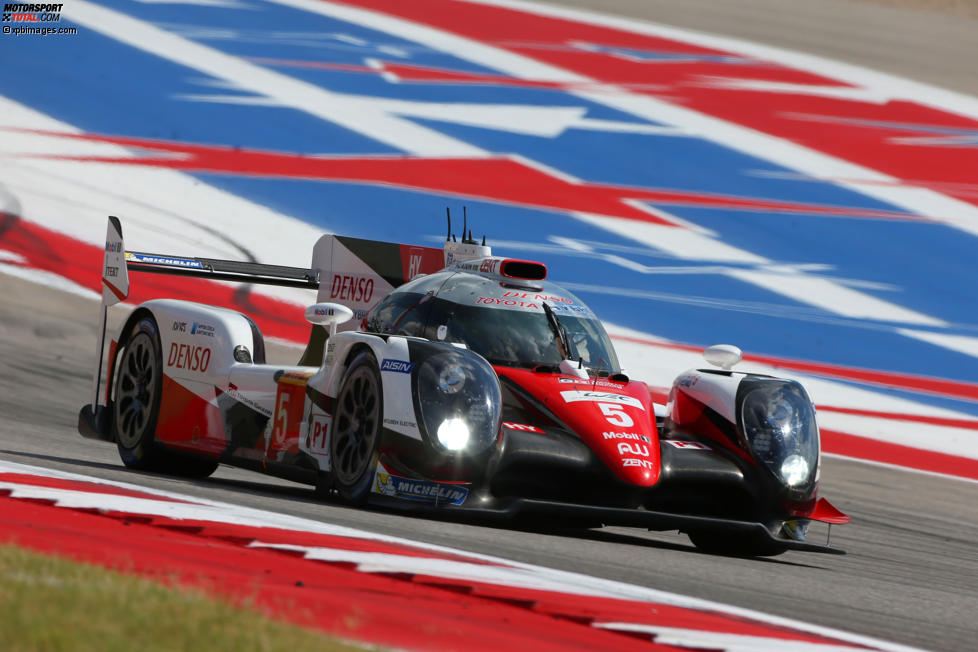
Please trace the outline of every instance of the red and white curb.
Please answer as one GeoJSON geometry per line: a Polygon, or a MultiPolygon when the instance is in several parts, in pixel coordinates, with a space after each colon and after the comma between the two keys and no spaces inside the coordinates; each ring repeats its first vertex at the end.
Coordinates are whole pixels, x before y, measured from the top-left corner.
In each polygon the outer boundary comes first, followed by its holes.
{"type": "Polygon", "coordinates": [[[206,591],[238,603],[248,602],[276,618],[346,638],[399,649],[533,650],[608,649],[786,650],[795,652],[913,649],[883,641],[673,593],[403,539],[297,517],[0,460],[0,541],[206,591]]]}

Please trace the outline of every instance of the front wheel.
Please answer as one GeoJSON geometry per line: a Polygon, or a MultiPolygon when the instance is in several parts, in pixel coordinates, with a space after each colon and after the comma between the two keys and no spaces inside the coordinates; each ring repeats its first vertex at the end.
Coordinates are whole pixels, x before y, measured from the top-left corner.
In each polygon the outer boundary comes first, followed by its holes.
{"type": "Polygon", "coordinates": [[[379,369],[375,357],[368,351],[358,354],[346,371],[336,403],[330,447],[333,469],[334,486],[345,500],[358,504],[365,502],[370,491],[378,458],[383,415],[383,395],[379,369]]]}

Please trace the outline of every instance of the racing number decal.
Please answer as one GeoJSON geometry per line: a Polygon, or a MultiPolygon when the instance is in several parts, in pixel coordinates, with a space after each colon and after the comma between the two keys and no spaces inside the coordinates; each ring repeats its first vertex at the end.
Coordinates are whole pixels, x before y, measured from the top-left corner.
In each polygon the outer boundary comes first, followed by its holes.
{"type": "Polygon", "coordinates": [[[274,451],[298,451],[298,442],[304,411],[304,405],[307,375],[297,373],[293,374],[288,373],[280,377],[277,387],[276,399],[272,419],[272,427],[266,445],[266,455],[274,451]]]}
{"type": "Polygon", "coordinates": [[[625,428],[630,427],[634,425],[634,421],[625,411],[623,405],[612,403],[598,403],[597,405],[608,422],[613,425],[625,428]]]}
{"type": "Polygon", "coordinates": [[[275,423],[272,432],[272,446],[275,448],[280,448],[285,439],[286,434],[288,430],[289,419],[288,404],[289,406],[290,393],[283,391],[280,385],[277,395],[275,411],[275,423]]]}

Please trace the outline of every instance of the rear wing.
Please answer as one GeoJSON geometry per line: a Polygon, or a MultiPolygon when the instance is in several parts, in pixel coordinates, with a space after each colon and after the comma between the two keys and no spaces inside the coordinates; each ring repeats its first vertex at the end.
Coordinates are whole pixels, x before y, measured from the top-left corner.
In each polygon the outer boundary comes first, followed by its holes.
{"type": "Polygon", "coordinates": [[[319,276],[318,271],[310,268],[300,268],[205,258],[192,258],[137,252],[125,251],[126,272],[130,271],[207,278],[213,280],[229,281],[314,289],[319,289],[319,276]]]}
{"type": "MultiPolygon", "coordinates": [[[[83,434],[100,438],[105,417],[98,401],[104,353],[107,308],[125,300],[129,296],[131,272],[138,272],[317,290],[317,303],[331,302],[345,305],[353,311],[355,317],[340,328],[355,329],[373,306],[394,289],[418,275],[437,272],[458,258],[488,251],[488,247],[475,247],[461,243],[447,243],[445,249],[381,242],[328,234],[321,236],[315,244],[310,267],[294,267],[217,259],[131,251],[126,251],[119,219],[111,215],[108,219],[102,277],[102,295],[97,332],[97,361],[92,385],[91,404],[83,408],[79,426],[83,434]]],[[[325,328],[314,326],[301,364],[318,364],[326,337],[325,328]]]]}

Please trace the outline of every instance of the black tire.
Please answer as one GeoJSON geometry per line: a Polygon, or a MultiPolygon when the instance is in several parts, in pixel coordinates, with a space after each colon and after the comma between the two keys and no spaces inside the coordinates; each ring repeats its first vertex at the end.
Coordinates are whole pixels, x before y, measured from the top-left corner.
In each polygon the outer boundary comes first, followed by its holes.
{"type": "Polygon", "coordinates": [[[687,533],[693,544],[703,552],[720,555],[742,557],[763,557],[776,556],[785,552],[787,548],[766,536],[752,533],[739,533],[701,531],[687,533]]]}
{"type": "Polygon", "coordinates": [[[155,471],[189,477],[207,477],[217,468],[218,463],[210,459],[175,454],[167,450],[156,440],[155,435],[162,395],[163,368],[160,337],[157,325],[152,316],[146,315],[136,322],[125,337],[115,362],[114,398],[111,417],[111,426],[121,459],[128,468],[155,471]]]}
{"type": "Polygon", "coordinates": [[[372,353],[365,351],[356,356],[345,373],[334,410],[330,449],[334,486],[342,498],[355,504],[364,504],[371,490],[378,458],[383,416],[383,394],[379,368],[372,353]]]}
{"type": "Polygon", "coordinates": [[[125,337],[115,361],[116,376],[114,386],[114,399],[112,411],[112,429],[121,459],[127,467],[142,470],[159,470],[163,463],[163,450],[155,443],[155,433],[162,393],[162,371],[163,367],[159,332],[155,320],[150,316],[145,316],[136,322],[125,337]]]}

